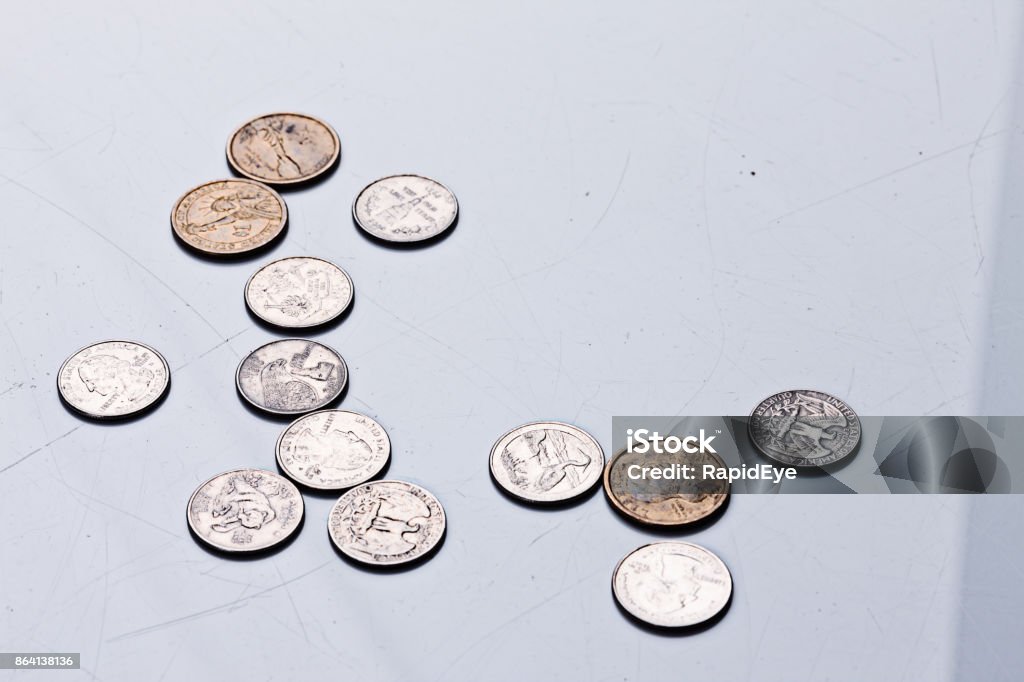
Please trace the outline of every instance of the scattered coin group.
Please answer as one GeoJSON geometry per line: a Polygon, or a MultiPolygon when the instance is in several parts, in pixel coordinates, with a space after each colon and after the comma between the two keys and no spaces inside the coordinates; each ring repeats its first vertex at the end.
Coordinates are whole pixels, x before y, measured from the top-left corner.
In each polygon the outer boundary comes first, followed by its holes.
{"type": "MultiPolygon", "coordinates": [[[[272,340],[249,353],[235,371],[236,390],[256,410],[297,417],[278,437],[275,452],[280,474],[246,467],[216,475],[198,487],[187,502],[187,524],[196,538],[210,548],[229,553],[266,551],[294,537],[303,524],[304,505],[299,486],[319,491],[343,491],[326,519],[330,540],[344,559],[386,568],[429,558],[442,545],[447,518],[439,499],[422,487],[400,480],[378,480],[391,461],[391,441],[383,426],[367,415],[329,408],[346,390],[349,369],[341,355],[329,346],[306,338],[272,340]]],[[[332,127],[317,118],[293,112],[259,116],[236,129],[226,145],[227,160],[240,178],[211,181],[187,191],[175,204],[170,217],[174,235],[187,247],[210,256],[228,256],[253,252],[279,239],[287,227],[288,211],[284,198],[267,185],[289,185],[315,180],[330,170],[340,158],[340,141],[332,127]]],[[[632,463],[659,466],[659,455],[621,452],[607,464],[599,442],[581,428],[554,420],[524,424],[502,435],[490,449],[490,473],[498,488],[516,500],[541,506],[580,500],[602,481],[611,507],[635,523],[658,527],[681,527],[712,517],[729,497],[729,482],[723,480],[667,481],[639,486],[624,473],[632,463]]],[[[624,557],[612,572],[613,595],[622,609],[633,618],[655,627],[690,627],[714,620],[729,605],[733,580],[724,562],[708,549],[687,542],[664,541],[641,546],[624,557]]],[[[167,394],[171,370],[158,351],[135,341],[98,342],[74,353],[59,369],[58,392],[65,404],[81,415],[98,419],[126,418],[153,407],[167,394]]],[[[820,391],[802,390],[777,393],[758,404],[748,420],[750,441],[765,457],[792,466],[825,466],[851,455],[860,439],[860,419],[844,401],[820,391]]],[[[247,310],[264,323],[280,330],[319,327],[340,319],[352,303],[354,287],[348,273],[326,259],[303,256],[278,259],[259,268],[243,287],[247,310]]],[[[382,178],[366,186],[352,202],[353,222],[372,238],[388,242],[420,242],[442,236],[456,224],[459,208],[454,194],[439,181],[405,173],[382,178]]],[[[725,466],[713,452],[688,455],[690,464],[725,466]]]]}

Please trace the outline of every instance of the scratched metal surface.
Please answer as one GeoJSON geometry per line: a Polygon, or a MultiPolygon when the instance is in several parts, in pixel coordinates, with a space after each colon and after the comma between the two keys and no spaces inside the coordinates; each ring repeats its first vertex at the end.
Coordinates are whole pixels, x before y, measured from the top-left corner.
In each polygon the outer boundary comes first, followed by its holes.
{"type": "Polygon", "coordinates": [[[1021,602],[1020,501],[943,498],[736,498],[719,523],[688,537],[717,551],[735,573],[735,602],[717,627],[686,638],[656,636],[625,622],[612,603],[609,574],[620,556],[655,537],[622,524],[599,495],[571,509],[541,513],[513,505],[496,493],[486,473],[489,445],[508,428],[539,417],[574,421],[608,444],[612,414],[740,414],[776,389],[811,386],[838,393],[863,414],[1020,413],[1019,255],[1020,105],[1016,84],[1021,14],[1013,2],[786,2],[769,3],[507,3],[497,8],[453,3],[21,3],[0,26],[0,205],[4,206],[0,252],[0,398],[2,519],[0,649],[82,652],[83,670],[45,679],[242,679],[647,680],[699,676],[733,679],[1007,679],[1024,661],[1011,639],[1021,602]],[[306,526],[291,547],[258,561],[228,561],[206,554],[187,534],[183,507],[194,486],[216,472],[239,466],[273,467],[273,444],[283,424],[253,416],[234,394],[233,371],[243,353],[274,337],[246,316],[241,287],[258,264],[289,253],[327,257],[348,269],[357,287],[353,312],[340,326],[315,336],[342,351],[352,372],[344,407],[365,411],[388,428],[395,450],[389,475],[423,484],[440,497],[451,520],[447,542],[434,560],[411,572],[385,576],[354,569],[332,553],[324,526],[331,499],[307,496],[306,526]],[[248,116],[278,109],[307,111],[331,121],[343,140],[342,164],[323,184],[287,194],[292,227],[272,253],[253,261],[216,264],[194,259],[175,244],[166,218],[176,196],[199,182],[229,175],[223,152],[226,136],[248,116]],[[68,353],[96,339],[135,338],[162,350],[174,371],[170,398],[145,419],[112,426],[84,422],[60,407],[54,373],[68,353]],[[433,175],[458,193],[463,215],[451,237],[425,250],[392,252],[360,237],[349,218],[351,199],[369,180],[399,171],[433,175]]]}

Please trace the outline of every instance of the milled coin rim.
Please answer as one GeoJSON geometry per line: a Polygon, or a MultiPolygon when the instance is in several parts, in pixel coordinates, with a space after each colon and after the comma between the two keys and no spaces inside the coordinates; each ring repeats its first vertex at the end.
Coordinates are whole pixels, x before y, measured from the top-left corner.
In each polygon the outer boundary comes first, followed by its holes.
{"type": "Polygon", "coordinates": [[[249,277],[244,286],[243,293],[243,298],[248,310],[261,320],[272,326],[282,329],[307,329],[325,325],[339,317],[350,308],[355,297],[354,282],[347,272],[335,263],[316,256],[303,256],[285,256],[269,262],[260,267],[249,277]],[[256,276],[269,267],[283,261],[296,259],[315,260],[326,264],[337,270],[348,282],[350,289],[350,295],[347,303],[332,316],[322,321],[308,324],[294,325],[282,325],[268,319],[255,310],[249,297],[249,288],[256,276]]]}
{"type": "Polygon", "coordinates": [[[187,523],[195,538],[218,551],[229,553],[238,553],[259,552],[270,549],[282,543],[294,535],[304,523],[305,506],[301,491],[289,478],[278,473],[263,469],[245,467],[222,472],[211,477],[198,485],[190,497],[186,506],[186,517],[187,523]],[[254,471],[264,474],[268,474],[282,480],[293,488],[299,501],[300,510],[299,519],[291,530],[272,544],[253,548],[237,548],[223,547],[209,541],[194,527],[190,514],[193,501],[199,492],[215,479],[231,474],[249,471],[254,471]]]}
{"type": "Polygon", "coordinates": [[[252,406],[267,413],[290,416],[295,415],[305,415],[317,411],[323,410],[341,395],[348,383],[348,370],[347,363],[338,351],[324,343],[312,339],[291,337],[291,338],[276,339],[263,344],[252,350],[243,357],[236,368],[236,389],[239,395],[252,406]],[[310,410],[294,411],[279,410],[259,405],[249,398],[243,390],[240,383],[240,371],[242,366],[250,356],[268,346],[285,341],[297,341],[305,343],[315,343],[325,348],[337,356],[345,370],[345,380],[341,382],[336,393],[328,399],[325,403],[310,410]]]}
{"type": "Polygon", "coordinates": [[[732,599],[734,584],[732,573],[725,561],[715,552],[701,545],[694,543],[676,540],[667,540],[647,543],[630,551],[619,560],[612,573],[611,584],[614,600],[631,616],[642,622],[658,628],[677,629],[686,629],[696,627],[713,620],[721,614],[732,599]],[[617,578],[622,565],[633,555],[649,547],[658,545],[682,545],[692,547],[709,555],[719,562],[724,569],[729,583],[729,589],[725,599],[717,610],[709,616],[700,620],[683,624],[670,624],[654,622],[637,613],[631,608],[627,601],[621,597],[617,588],[617,578]]]}
{"type": "Polygon", "coordinates": [[[755,405],[748,416],[747,429],[747,434],[751,443],[758,452],[774,461],[787,466],[806,468],[821,468],[841,461],[852,455],[859,445],[863,434],[863,427],[858,412],[845,400],[832,393],[816,389],[805,388],[803,389],[789,389],[775,392],[767,396],[755,405]],[[805,461],[801,462],[791,462],[783,460],[761,448],[757,442],[752,431],[752,427],[754,414],[760,405],[772,398],[783,393],[796,393],[799,392],[809,392],[827,395],[843,403],[854,414],[859,432],[857,440],[848,453],[827,462],[818,463],[805,461]]]}
{"type": "Polygon", "coordinates": [[[170,222],[175,238],[189,248],[199,253],[214,257],[225,257],[229,258],[235,255],[247,253],[263,248],[277,241],[284,233],[288,225],[288,210],[287,205],[283,198],[276,190],[262,182],[246,177],[234,177],[211,180],[195,186],[186,191],[173,203],[170,215],[170,222]],[[277,233],[268,241],[242,249],[230,251],[212,251],[201,248],[189,242],[183,235],[179,234],[175,224],[175,214],[178,207],[186,197],[205,186],[225,182],[238,182],[254,184],[271,193],[279,202],[282,208],[281,226],[277,233]]]}
{"type": "Polygon", "coordinates": [[[250,118],[234,129],[228,138],[225,148],[226,157],[230,167],[239,174],[248,179],[271,185],[292,185],[307,182],[316,178],[332,169],[337,163],[341,153],[341,146],[339,136],[331,125],[318,117],[300,112],[272,112],[250,118]],[[253,175],[243,170],[238,164],[231,151],[231,145],[236,136],[247,126],[251,125],[254,121],[275,116],[294,116],[314,121],[324,126],[329,132],[334,142],[335,151],[330,160],[323,168],[313,174],[290,180],[270,180],[253,175]]]}
{"type": "Polygon", "coordinates": [[[108,339],[89,344],[77,350],[66,358],[61,365],[56,376],[56,384],[61,401],[70,408],[81,415],[98,420],[117,420],[136,415],[147,410],[159,402],[168,391],[171,383],[171,371],[166,359],[159,351],[144,343],[123,339],[108,339]],[[106,343],[127,343],[143,347],[155,355],[161,362],[165,370],[167,380],[163,388],[152,401],[133,411],[115,415],[97,415],[86,411],[76,406],[72,402],[64,393],[61,387],[61,377],[66,366],[79,354],[87,349],[106,343]]]}
{"type": "Polygon", "coordinates": [[[375,419],[368,415],[350,410],[328,408],[315,411],[299,416],[284,428],[275,443],[275,454],[278,465],[283,474],[298,485],[317,490],[332,491],[347,491],[359,485],[373,481],[373,477],[385,469],[391,459],[392,446],[390,437],[386,429],[375,419]],[[382,432],[387,443],[387,455],[381,463],[380,467],[375,470],[365,479],[351,485],[341,487],[317,485],[304,481],[299,481],[295,478],[284,464],[281,457],[281,444],[285,436],[293,426],[306,419],[327,412],[345,413],[368,419],[378,426],[382,432]]]}
{"type": "Polygon", "coordinates": [[[334,547],[346,557],[359,563],[369,566],[383,567],[414,563],[429,556],[439,547],[447,532],[447,515],[443,504],[437,496],[425,488],[417,484],[397,479],[384,479],[376,481],[368,481],[354,486],[342,494],[332,506],[327,515],[327,527],[328,535],[334,547]],[[350,495],[360,487],[366,485],[395,485],[396,484],[417,489],[429,496],[438,504],[442,526],[436,542],[419,554],[413,557],[399,560],[379,561],[369,561],[364,558],[352,554],[339,544],[331,531],[331,518],[338,507],[350,495]]]}
{"type": "Polygon", "coordinates": [[[447,186],[431,177],[414,173],[398,173],[379,178],[371,182],[358,192],[352,204],[352,214],[354,222],[364,232],[373,238],[394,243],[414,243],[432,240],[448,232],[457,221],[460,213],[460,205],[456,194],[447,186]],[[455,212],[449,224],[433,235],[411,239],[395,239],[383,236],[368,228],[360,221],[356,208],[360,197],[373,186],[383,181],[402,177],[413,177],[423,179],[438,185],[451,195],[455,203],[455,212]]]}
{"type": "MultiPolygon", "coordinates": [[[[623,506],[618,498],[612,494],[610,483],[610,472],[615,461],[620,457],[627,454],[624,448],[607,461],[602,477],[605,496],[612,505],[614,509],[629,519],[640,524],[665,528],[680,528],[700,523],[711,517],[723,507],[731,494],[731,483],[726,482],[727,489],[725,493],[721,495],[721,499],[706,515],[687,521],[664,522],[651,520],[637,516],[623,506]]],[[[720,462],[722,467],[726,466],[724,460],[716,453],[702,453],[713,456],[720,462]]]]}
{"type": "Polygon", "coordinates": [[[521,429],[532,426],[538,426],[551,424],[568,428],[575,432],[581,433],[595,445],[601,458],[600,466],[602,470],[607,464],[607,459],[601,445],[594,436],[584,429],[573,424],[556,420],[540,420],[522,424],[507,431],[495,440],[488,457],[489,469],[492,479],[501,489],[517,500],[536,505],[546,505],[559,504],[587,494],[602,481],[600,474],[592,484],[576,491],[571,491],[569,495],[552,499],[539,500],[526,497],[506,487],[496,475],[494,466],[495,460],[495,453],[499,444],[511,434],[521,429]]]}

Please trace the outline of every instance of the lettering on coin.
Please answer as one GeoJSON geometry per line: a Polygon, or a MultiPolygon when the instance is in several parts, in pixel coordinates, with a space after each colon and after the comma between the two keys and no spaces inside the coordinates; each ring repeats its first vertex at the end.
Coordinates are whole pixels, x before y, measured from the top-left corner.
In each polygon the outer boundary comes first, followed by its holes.
{"type": "Polygon", "coordinates": [[[853,452],[861,438],[861,426],[858,416],[844,401],[827,393],[811,390],[794,390],[774,394],[760,403],[751,414],[748,429],[752,442],[762,453],[779,462],[794,466],[822,466],[839,461],[853,452]]]}
{"type": "Polygon", "coordinates": [[[243,253],[264,246],[280,235],[287,221],[287,210],[283,199],[270,188],[252,180],[233,179],[206,183],[191,190],[179,199],[172,211],[171,220],[173,231],[188,246],[209,254],[224,255],[243,253]]]}
{"type": "Polygon", "coordinates": [[[97,418],[121,417],[140,412],[158,400],[168,388],[170,377],[170,371],[165,359],[153,349],[141,343],[126,341],[106,341],[92,345],[77,352],[64,362],[58,374],[58,391],[67,404],[84,415],[97,418]]]}
{"type": "Polygon", "coordinates": [[[397,242],[414,242],[433,238],[450,228],[454,223],[458,213],[458,205],[454,195],[449,189],[437,181],[417,175],[395,175],[375,181],[361,191],[353,205],[353,216],[358,226],[371,235],[380,239],[397,242]]]}

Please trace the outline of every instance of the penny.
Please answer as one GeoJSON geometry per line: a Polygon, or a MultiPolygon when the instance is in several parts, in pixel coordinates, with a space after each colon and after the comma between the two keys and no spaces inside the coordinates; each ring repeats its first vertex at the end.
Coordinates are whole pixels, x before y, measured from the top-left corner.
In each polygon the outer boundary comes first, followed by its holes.
{"type": "Polygon", "coordinates": [[[328,528],[333,543],[345,556],[363,563],[379,566],[391,566],[415,561],[430,553],[443,538],[446,527],[445,513],[438,499],[419,486],[401,481],[387,480],[362,484],[343,494],[334,505],[329,515],[328,528]]]}
{"type": "Polygon", "coordinates": [[[614,571],[612,581],[613,594],[618,602],[629,614],[651,625],[674,628],[694,626],[714,618],[728,605],[732,591],[732,580],[729,570],[719,557],[701,546],[685,542],[667,541],[645,545],[633,551],[620,561],[614,571]]]}
{"type": "Polygon", "coordinates": [[[347,380],[347,367],[341,356],[328,346],[305,339],[286,339],[270,342],[253,351],[240,363],[236,373],[236,385],[243,398],[257,408],[277,414],[300,414],[324,407],[338,397],[344,388],[347,380]]]}
{"type": "Polygon", "coordinates": [[[268,244],[281,234],[287,221],[287,209],[283,199],[272,189],[252,180],[232,179],[208,182],[190,190],[177,201],[171,213],[171,222],[174,233],[188,246],[205,253],[217,255],[230,255],[248,252],[268,244]]]}
{"type": "Polygon", "coordinates": [[[346,489],[369,480],[378,474],[387,463],[390,455],[390,440],[382,426],[368,416],[344,410],[326,410],[301,417],[287,427],[278,440],[276,448],[277,460],[284,473],[297,482],[309,487],[324,490],[346,489]]]}
{"type": "Polygon", "coordinates": [[[294,484],[278,474],[256,469],[240,469],[217,475],[199,486],[188,501],[187,514],[188,524],[197,538],[216,549],[231,552],[251,552],[265,549],[283,542],[297,530],[303,517],[304,507],[302,496],[294,484]]]}
{"type": "Polygon", "coordinates": [[[322,259],[310,257],[287,257],[267,264],[252,275],[245,287],[245,301],[250,310],[259,318],[276,326],[292,328],[310,327],[326,323],[337,317],[349,307],[353,297],[353,283],[346,272],[334,264],[322,259]]]}
{"type": "Polygon", "coordinates": [[[236,172],[249,178],[272,184],[291,184],[310,180],[329,170],[340,157],[340,144],[337,134],[327,123],[311,116],[294,113],[275,113],[257,117],[240,126],[229,138],[226,151],[229,163],[236,172]]]}
{"type": "Polygon", "coordinates": [[[141,412],[159,400],[169,387],[170,369],[162,355],[152,348],[137,342],[115,340],[96,343],[78,351],[65,361],[59,370],[57,381],[59,394],[68,405],[83,415],[100,419],[123,417],[141,412]]]}
{"type": "Polygon", "coordinates": [[[633,453],[623,450],[611,460],[604,472],[604,490],[611,504],[624,515],[642,523],[658,526],[681,526],[699,521],[709,516],[722,506],[729,494],[729,481],[703,476],[703,467],[709,465],[722,470],[726,465],[720,457],[710,452],[684,453],[650,452],[643,454],[633,453]],[[665,470],[677,466],[690,467],[692,478],[640,477],[643,467],[665,470]]]}
{"type": "Polygon", "coordinates": [[[604,456],[601,446],[591,435],[575,426],[558,422],[535,422],[518,427],[500,437],[491,449],[490,467],[493,478],[509,494],[525,501],[540,503],[561,502],[581,495],[593,488],[600,478],[604,465],[604,456]]]}
{"type": "Polygon", "coordinates": [[[372,236],[383,240],[397,242],[415,242],[433,238],[450,228],[455,222],[458,212],[458,205],[454,194],[441,183],[425,177],[407,174],[382,178],[370,184],[359,193],[353,205],[353,217],[358,226],[372,236]]]}
{"type": "Polygon", "coordinates": [[[759,451],[778,462],[794,466],[823,466],[839,461],[853,452],[861,438],[861,426],[858,416],[844,401],[827,393],[811,390],[794,390],[777,393],[762,401],[751,413],[748,428],[750,438],[759,451]]]}

